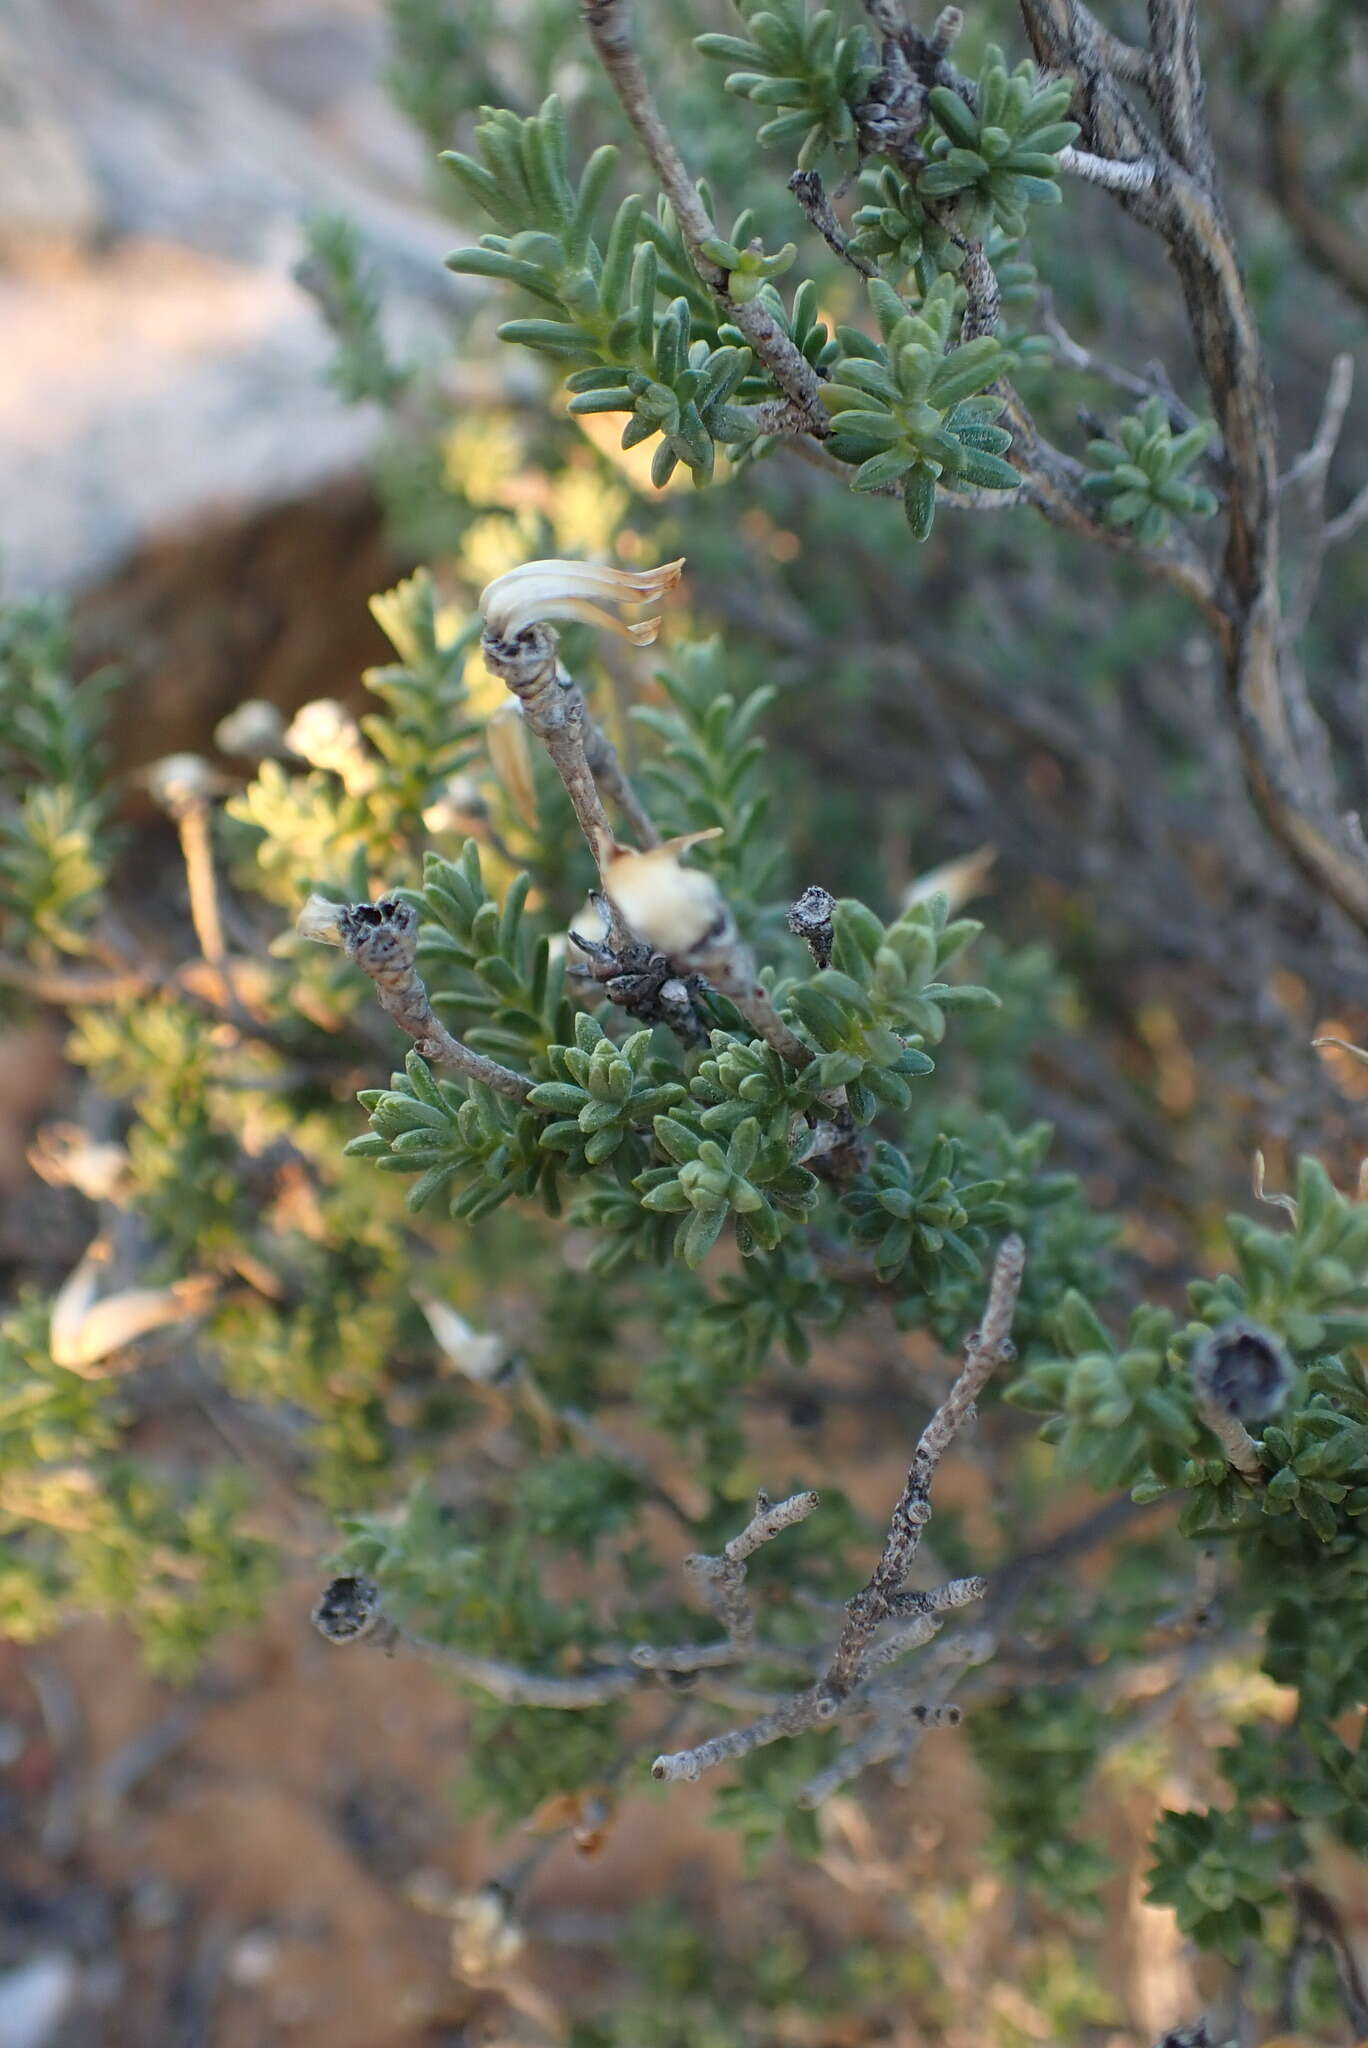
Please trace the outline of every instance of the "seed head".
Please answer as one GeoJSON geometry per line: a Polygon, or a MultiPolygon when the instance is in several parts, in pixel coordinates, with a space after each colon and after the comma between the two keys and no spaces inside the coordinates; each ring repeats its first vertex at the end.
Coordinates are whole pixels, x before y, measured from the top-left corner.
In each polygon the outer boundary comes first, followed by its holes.
{"type": "Polygon", "coordinates": [[[375,1582],[362,1575],[342,1575],[328,1584],[312,1612],[312,1623],[327,1640],[339,1644],[360,1640],[373,1632],[382,1619],[380,1591],[375,1582]]]}
{"type": "Polygon", "coordinates": [[[1222,1412],[1243,1421],[1271,1415],[1283,1406],[1292,1385],[1294,1368],[1285,1347],[1275,1334],[1249,1319],[1235,1318],[1202,1336],[1192,1353],[1191,1365],[1195,1386],[1203,1399],[1222,1412]]]}

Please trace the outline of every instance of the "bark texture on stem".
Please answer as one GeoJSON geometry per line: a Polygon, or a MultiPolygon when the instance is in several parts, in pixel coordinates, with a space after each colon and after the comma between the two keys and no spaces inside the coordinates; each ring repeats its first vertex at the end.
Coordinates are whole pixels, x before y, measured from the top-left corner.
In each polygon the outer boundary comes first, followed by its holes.
{"type": "Polygon", "coordinates": [[[824,438],[831,430],[820,396],[821,379],[760,300],[737,300],[728,293],[729,272],[702,251],[703,242],[716,236],[716,228],[666,126],[636,50],[627,0],[587,0],[583,15],[599,61],[670,202],[695,269],[717,299],[721,312],[741,331],[754,352],[798,410],[807,431],[824,438]]]}
{"type": "Polygon", "coordinates": [[[428,992],[416,966],[417,914],[411,906],[393,898],[345,907],[337,913],[336,924],[346,954],[374,983],[382,1009],[412,1038],[420,1055],[521,1104],[527,1100],[533,1084],[525,1077],[465,1045],[454,1037],[433,1011],[428,992]]]}

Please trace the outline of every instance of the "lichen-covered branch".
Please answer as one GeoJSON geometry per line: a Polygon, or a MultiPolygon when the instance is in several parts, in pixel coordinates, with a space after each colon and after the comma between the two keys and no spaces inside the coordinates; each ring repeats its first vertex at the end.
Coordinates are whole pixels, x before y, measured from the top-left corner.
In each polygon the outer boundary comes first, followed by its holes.
{"type": "Polygon", "coordinates": [[[806,1519],[819,1507],[819,1495],[807,1490],[774,1504],[764,1492],[758,1495],[754,1514],[741,1532],[730,1540],[719,1555],[696,1553],[685,1560],[684,1570],[726,1632],[734,1656],[747,1654],[753,1646],[756,1619],[746,1592],[746,1562],[761,1545],[806,1519]]]}
{"type": "Polygon", "coordinates": [[[302,936],[340,946],[373,982],[382,1008],[413,1041],[419,1053],[431,1063],[451,1068],[468,1081],[477,1082],[514,1101],[525,1102],[531,1093],[532,1081],[460,1042],[435,1015],[428,992],[416,965],[418,916],[413,907],[394,897],[342,907],[316,897],[307,904],[297,924],[302,936]]]}
{"type": "MultiPolygon", "coordinates": [[[[997,1251],[983,1323],[966,1344],[964,1364],[952,1387],[921,1433],[902,1493],[893,1510],[880,1559],[868,1581],[846,1605],[844,1626],[826,1668],[815,1683],[757,1720],[688,1749],[658,1756],[651,1769],[658,1780],[691,1782],[707,1770],[773,1742],[829,1723],[857,1702],[869,1679],[935,1634],[942,1615],[983,1597],[987,1582],[979,1576],[952,1582],[931,1594],[906,1593],[904,1583],[930,1516],[930,1486],[943,1456],[973,1412],[974,1403],[995,1368],[1012,1358],[1011,1329],[1024,1266],[1024,1246],[1012,1236],[997,1251]],[[875,1642],[879,1632],[892,1619],[899,1623],[886,1641],[875,1642]]],[[[735,1558],[729,1571],[726,1551],[706,1576],[714,1606],[729,1632],[746,1624],[735,1558]]],[[[958,1718],[940,1702],[899,1705],[899,1726],[923,1726],[958,1718]]],[[[887,1732],[887,1700],[881,1700],[873,1747],[851,1770],[895,1753],[899,1739],[887,1732]]],[[[766,1503],[734,1544],[744,1545],[759,1526],[756,1542],[767,1540],[766,1503]]],[[[781,1503],[786,1525],[801,1518],[781,1503]]]]}

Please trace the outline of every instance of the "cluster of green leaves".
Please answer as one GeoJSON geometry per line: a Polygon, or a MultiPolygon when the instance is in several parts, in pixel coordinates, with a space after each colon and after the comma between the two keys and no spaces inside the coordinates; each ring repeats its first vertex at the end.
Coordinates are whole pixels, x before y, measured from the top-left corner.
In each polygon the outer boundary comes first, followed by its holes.
{"type": "MultiPolygon", "coordinates": [[[[1265,1624],[1264,1669],[1299,1695],[1294,1725],[1303,1770],[1292,1814],[1347,1813],[1357,1759],[1329,1729],[1331,1717],[1362,1701],[1368,1681],[1368,1552],[1362,1519],[1368,1512],[1368,1384],[1358,1352],[1368,1338],[1368,1207],[1339,1194],[1317,1161],[1301,1162],[1291,1229],[1273,1229],[1239,1215],[1228,1220],[1235,1270],[1188,1290],[1199,1320],[1181,1327],[1168,1310],[1147,1306],[1134,1311],[1124,1342],[1115,1342],[1081,1294],[1067,1296],[1054,1322],[1060,1353],[1038,1355],[1008,1392],[1008,1399],[1049,1413],[1043,1434],[1058,1445],[1063,1466],[1106,1488],[1127,1484],[1141,1502],[1183,1491],[1179,1530],[1193,1539],[1232,1547],[1239,1569],[1240,1598],[1265,1624]],[[1297,1370],[1286,1406],[1261,1426],[1250,1416],[1262,1474],[1251,1480],[1230,1466],[1201,1417],[1190,1364],[1199,1347],[1236,1319],[1250,1319],[1282,1341],[1297,1370]]],[[[1287,1757],[1250,1744],[1243,1751],[1237,1812],[1168,1816],[1161,1827],[1155,1896],[1175,1906],[1183,1925],[1204,1942],[1232,1952],[1259,1927],[1261,1906],[1279,1892],[1288,1857],[1251,1840],[1244,1810],[1258,1796],[1272,1797],[1285,1782],[1287,1757]]]]}
{"type": "MultiPolygon", "coordinates": [[[[561,969],[549,967],[549,935],[534,936],[522,914],[528,883],[520,876],[499,908],[484,893],[477,845],[470,841],[458,864],[430,857],[423,890],[411,898],[424,917],[418,956],[431,969],[433,1000],[482,1049],[529,1062],[538,1084],[524,1110],[482,1089],[435,1078],[416,1052],[389,1088],[364,1091],[372,1129],[348,1148],[393,1172],[419,1175],[409,1201],[417,1209],[449,1190],[452,1214],[481,1215],[512,1195],[541,1194],[554,1214],[559,1207],[558,1169],[574,1177],[611,1173],[612,1194],[579,1216],[632,1241],[646,1257],[659,1253],[656,1218],[677,1216],[676,1248],[691,1267],[704,1260],[729,1222],[742,1257],[770,1252],[817,1203],[820,1183],[801,1161],[811,1122],[838,1091],[858,1121],[868,1123],[882,1106],[909,1107],[911,1078],[934,1068],[922,1045],[941,1041],[947,1011],[992,1005],[990,991],[934,978],[980,928],[971,920],[949,922],[943,897],[915,905],[890,927],[853,900],[838,906],[834,966],[783,987],[792,1014],[812,1040],[815,1057],[799,1070],[734,1025],[712,1031],[709,1054],[689,1073],[676,1048],[643,1031],[622,1042],[607,1035],[611,1010],[576,1020],[572,1043],[548,1036],[564,1020],[561,969]]],[[[855,1217],[864,1199],[887,1212],[878,1232],[882,1272],[893,1274],[910,1256],[928,1292],[940,1275],[977,1267],[966,1229],[978,1245],[1003,1211],[993,1207],[995,1183],[953,1184],[945,1169],[956,1148],[947,1139],[932,1148],[915,1198],[896,1187],[898,1155],[888,1146],[848,1206],[855,1217]]],[[[727,762],[695,754],[697,779],[734,787],[727,762]]],[[[734,721],[724,699],[719,732],[734,721]]]]}
{"type": "Polygon", "coordinates": [[[1014,1693],[971,1717],[967,1725],[975,1758],[987,1779],[994,1856],[1021,1886],[1062,1910],[1093,1915],[1098,1911],[1100,1888],[1110,1871],[1110,1860],[1076,1832],[1086,1804],[1090,1779],[1108,1725],[1105,1713],[1086,1691],[1033,1688],[1014,1693]]]}
{"type": "Polygon", "coordinates": [[[609,1037],[593,1017],[582,1012],[575,1021],[575,1046],[554,1046],[548,1055],[554,1079],[538,1084],[529,1099],[532,1109],[551,1113],[555,1119],[540,1132],[543,1147],[566,1152],[571,1169],[584,1172],[614,1159],[626,1180],[645,1167],[646,1147],[641,1134],[653,1130],[656,1118],[670,1112],[686,1095],[681,1082],[655,1082],[647,1071],[652,1032],[644,1029],[619,1042],[609,1037]]]}
{"type": "Polygon", "coordinates": [[[629,412],[622,445],[628,448],[661,436],[652,467],[653,482],[662,486],[682,461],[701,483],[711,478],[717,442],[735,443],[747,433],[731,402],[750,365],[749,351],[695,333],[689,299],[680,294],[659,310],[660,263],[654,240],[642,232],[642,201],[634,195],[621,202],[601,250],[591,230],[616,168],[618,151],[609,144],[594,151],[576,188],[569,179],[562,109],[554,94],[536,115],[523,120],[506,111],[492,112],[475,134],[480,158],[450,151],[445,159],[469,196],[495,221],[499,230],[447,259],[461,273],[499,278],[531,293],[558,316],[512,320],[500,326],[500,336],[550,355],[569,369],[573,412],[629,412]]]}
{"type": "Polygon", "coordinates": [[[1210,440],[1212,428],[1201,422],[1175,435],[1163,400],[1156,396],[1118,423],[1116,438],[1090,441],[1087,451],[1094,470],[1084,481],[1083,491],[1100,505],[1105,522],[1114,527],[1132,527],[1145,545],[1160,543],[1168,533],[1171,518],[1209,518],[1219,509],[1213,491],[1193,481],[1188,473],[1201,458],[1210,440]]]}
{"type": "Polygon", "coordinates": [[[1066,118],[1074,88],[1068,78],[1040,82],[1032,62],[1025,60],[1009,74],[1000,48],[988,47],[974,91],[968,97],[946,86],[933,86],[927,100],[938,131],[931,144],[929,164],[917,176],[917,192],[924,201],[950,202],[954,226],[965,239],[985,242],[994,226],[1013,238],[1025,233],[1029,206],[1060,203],[1058,152],[1076,140],[1079,126],[1066,118]]]}
{"type": "Polygon", "coordinates": [[[737,0],[749,34],[745,37],[712,32],[695,38],[695,48],[712,59],[742,67],[726,76],[725,89],[773,112],[760,129],[758,139],[762,145],[798,145],[795,158],[800,169],[811,168],[827,148],[848,149],[857,138],[854,112],[875,73],[870,37],[860,29],[842,34],[837,16],[829,7],[810,14],[805,0],[737,0]]]}
{"type": "Polygon", "coordinates": [[[869,1173],[843,1204],[852,1221],[852,1242],[873,1247],[875,1270],[881,1280],[893,1280],[909,1265],[918,1283],[931,1292],[945,1267],[977,1274],[981,1264],[979,1253],[991,1232],[1007,1221],[1002,1182],[959,1178],[959,1149],[953,1138],[940,1134],[916,1166],[889,1141],[879,1140],[869,1173]]]}
{"type": "MultiPolygon", "coordinates": [[[[1014,303],[1030,295],[1033,274],[1016,252],[1031,205],[1059,202],[1058,153],[1075,138],[1067,81],[1040,82],[1028,61],[1009,74],[1000,50],[989,48],[976,83],[932,89],[922,150],[927,162],[912,178],[888,161],[865,173],[866,204],[855,216],[853,246],[899,284],[911,274],[920,302],[908,305],[881,276],[871,290],[883,346],[853,327],[832,338],[816,316],[816,280],[804,279],[789,309],[772,282],[795,260],[794,244],[766,254],[749,210],[700,252],[723,269],[733,301],[758,300],[825,378],[824,398],[838,416],[830,451],[857,468],[855,489],[900,489],[914,536],[930,534],[938,479],[982,489],[1015,488],[1017,475],[1002,459],[1011,437],[995,423],[1003,407],[986,392],[1026,347],[1028,337],[982,335],[953,347],[965,248],[982,243],[1014,303]]],[[[476,132],[477,156],[451,151],[446,159],[465,191],[498,229],[448,259],[454,269],[519,286],[552,312],[503,323],[499,335],[543,352],[564,366],[572,414],[627,412],[623,448],[659,437],[651,479],[662,486],[681,462],[701,485],[711,480],[719,443],[740,460],[767,446],[744,406],[777,393],[737,330],[722,320],[664,201],[654,218],[635,194],[622,199],[600,248],[593,222],[615,176],[617,155],[609,144],[593,152],[577,185],[569,172],[563,111],[553,95],[533,117],[491,111],[476,132]]],[[[855,140],[857,110],[874,76],[870,39],[862,29],[843,35],[831,10],[809,14],[804,0],[761,6],[745,0],[746,38],[710,32],[697,40],[703,54],[745,66],[726,77],[727,89],[781,111],[762,128],[761,141],[800,142],[798,161],[805,168],[827,146],[855,140]]]]}
{"type": "Polygon", "coordinates": [[[6,790],[0,809],[0,930],[8,944],[42,961],[84,951],[105,883],[111,847],[109,826],[110,794],[103,778],[102,726],[105,704],[118,679],[111,670],[73,681],[69,638],[61,612],[50,603],[35,602],[6,606],[0,614],[0,778],[6,790]]]}
{"type": "Polygon", "coordinates": [[[1001,457],[1012,441],[1009,432],[995,425],[1005,401],[985,393],[1007,368],[1007,352],[1001,342],[987,333],[953,347],[949,345],[956,320],[957,292],[952,276],[940,274],[914,313],[882,279],[870,280],[869,295],[883,341],[877,344],[858,330],[844,327],[838,332],[844,351],[823,391],[823,401],[834,420],[828,447],[840,460],[857,466],[851,488],[865,492],[898,487],[913,537],[925,541],[934,521],[937,481],[989,489],[1015,489],[1020,477],[1001,457]]]}
{"type": "MultiPolygon", "coordinates": [[[[953,1144],[960,1184],[997,1190],[982,1196],[997,1216],[993,1235],[1010,1230],[1020,1235],[1027,1248],[1027,1266],[1014,1324],[1014,1342],[1024,1359],[1053,1351],[1052,1333],[1060,1299],[1073,1289],[1095,1302],[1104,1299],[1113,1278],[1107,1254],[1117,1233],[1114,1221],[1090,1203],[1076,1174],[1049,1171],[1048,1158],[1055,1133],[1044,1121],[1018,1128],[977,1101],[958,1098],[948,1105],[925,1105],[914,1115],[904,1146],[953,1144]]],[[[901,1323],[925,1323],[946,1346],[953,1346],[972,1323],[981,1293],[981,1260],[976,1256],[957,1278],[943,1269],[933,1290],[925,1290],[912,1268],[904,1274],[895,1298],[895,1313],[901,1323]]],[[[991,1013],[964,1022],[992,1021],[991,1013]]],[[[969,1240],[975,1248],[982,1242],[975,1231],[969,1240]]]]}
{"type": "Polygon", "coordinates": [[[836,905],[831,966],[787,990],[788,1000],[798,1021],[824,1057],[843,1062],[830,1070],[845,1087],[848,1105],[858,1121],[867,1125],[881,1109],[906,1111],[913,1102],[912,1081],[935,1070],[926,1046],[938,1047],[945,1035],[947,1015],[995,1008],[997,997],[979,985],[942,979],[944,970],[983,928],[975,919],[951,919],[943,895],[911,904],[888,926],[864,905],[847,898],[836,905]]]}
{"type": "Polygon", "coordinates": [[[1204,1948],[1215,1948],[1235,1964],[1263,1931],[1264,1908],[1284,1895],[1287,1874],[1306,1854],[1292,1833],[1286,1829],[1251,1830],[1247,1812],[1212,1810],[1163,1813],[1153,1839],[1156,1861],[1149,1875],[1149,1898],[1174,1908],[1180,1927],[1204,1948]]]}
{"type": "Polygon", "coordinates": [[[643,779],[654,818],[665,837],[715,829],[721,836],[697,848],[695,859],[712,873],[737,910],[743,929],[752,932],[765,906],[783,855],[767,825],[771,812],[770,790],[759,768],[765,751],[755,727],[775,696],[773,685],[739,689],[721,639],[717,637],[673,649],[671,663],[655,676],[666,702],[633,707],[633,720],[655,736],[660,750],[643,764],[643,779]]]}
{"type": "Polygon", "coordinates": [[[487,1214],[508,1199],[542,1191],[553,1214],[559,1205],[553,1155],[540,1146],[545,1127],[539,1118],[478,1083],[467,1087],[437,1078],[417,1052],[409,1053],[404,1073],[392,1075],[389,1088],[364,1089],[359,1098],[369,1117],[369,1132],[348,1141],[347,1156],[371,1160],[380,1170],[418,1177],[408,1195],[409,1208],[418,1211],[449,1191],[449,1214],[465,1218],[487,1214]],[[463,1184],[452,1190],[451,1183],[459,1178],[463,1184]]]}
{"type": "Polygon", "coordinates": [[[393,362],[384,336],[379,293],[366,265],[359,232],[348,216],[326,213],[313,217],[306,228],[306,254],[300,265],[300,280],[313,294],[335,338],[338,349],[329,373],[331,384],[347,402],[375,401],[382,405],[391,404],[410,381],[411,371],[393,362]]]}

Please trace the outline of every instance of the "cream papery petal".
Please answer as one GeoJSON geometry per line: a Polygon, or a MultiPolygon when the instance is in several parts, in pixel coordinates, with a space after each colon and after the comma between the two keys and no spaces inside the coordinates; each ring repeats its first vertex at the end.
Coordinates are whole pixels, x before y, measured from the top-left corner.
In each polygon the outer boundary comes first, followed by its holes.
{"type": "Polygon", "coordinates": [[[437,1343],[447,1360],[461,1373],[476,1382],[489,1383],[499,1376],[510,1357],[510,1346],[504,1338],[496,1334],[477,1331],[454,1307],[436,1297],[415,1291],[415,1299],[422,1310],[437,1343]]]}
{"type": "Polygon", "coordinates": [[[133,1287],[99,1297],[99,1283],[109,1264],[110,1248],[106,1240],[96,1239],[54,1297],[49,1332],[49,1350],[55,1364],[84,1376],[101,1377],[94,1369],[138,1339],[156,1329],[181,1322],[201,1312],[212,1298],[216,1286],[208,1276],[192,1275],[163,1288],[133,1287]]]}
{"type": "Polygon", "coordinates": [[[306,900],[296,917],[296,930],[301,937],[317,942],[340,946],[343,942],[340,917],[343,906],[314,892],[306,900]]]}
{"type": "Polygon", "coordinates": [[[480,595],[479,608],[488,630],[500,639],[515,638],[532,625],[552,618],[568,618],[603,627],[640,645],[654,640],[660,623],[658,618],[627,624],[600,608],[630,606],[656,599],[678,582],[684,565],[683,558],[646,571],[629,571],[580,562],[545,560],[524,564],[493,580],[480,595]]]}

